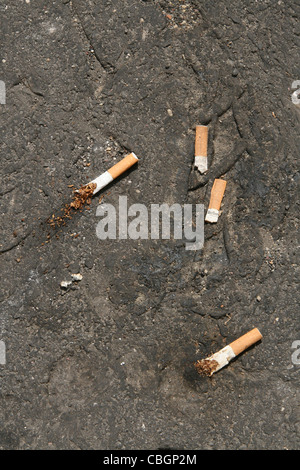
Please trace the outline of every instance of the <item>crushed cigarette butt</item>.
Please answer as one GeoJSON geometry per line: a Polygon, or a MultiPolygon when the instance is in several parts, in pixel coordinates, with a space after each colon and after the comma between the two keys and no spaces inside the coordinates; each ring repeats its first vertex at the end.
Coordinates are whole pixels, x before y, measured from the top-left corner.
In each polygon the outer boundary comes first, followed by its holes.
{"type": "Polygon", "coordinates": [[[200,173],[205,173],[208,169],[207,155],[208,137],[208,126],[198,125],[196,126],[195,143],[195,156],[194,165],[198,169],[200,173]]]}
{"type": "Polygon", "coordinates": [[[219,217],[221,204],[223,199],[227,182],[225,180],[219,179],[215,179],[213,185],[211,192],[210,201],[207,213],[205,219],[206,222],[215,223],[217,222],[219,217]]]}
{"type": "Polygon", "coordinates": [[[76,274],[71,274],[71,276],[74,282],[75,281],[81,281],[83,277],[80,273],[76,274]]]}
{"type": "Polygon", "coordinates": [[[219,370],[227,365],[231,360],[254,344],[262,339],[262,336],[260,332],[257,328],[255,328],[239,338],[212,355],[208,358],[196,361],[194,365],[198,373],[203,376],[210,376],[219,370]]]}

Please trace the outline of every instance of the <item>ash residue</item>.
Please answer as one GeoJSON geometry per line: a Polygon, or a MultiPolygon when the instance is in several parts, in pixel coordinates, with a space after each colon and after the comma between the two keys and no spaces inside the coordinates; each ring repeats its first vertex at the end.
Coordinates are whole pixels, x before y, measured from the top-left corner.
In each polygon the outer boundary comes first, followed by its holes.
{"type": "Polygon", "coordinates": [[[197,371],[201,376],[211,376],[216,370],[218,366],[219,365],[217,361],[208,359],[202,359],[204,360],[199,360],[194,364],[197,371]]]}

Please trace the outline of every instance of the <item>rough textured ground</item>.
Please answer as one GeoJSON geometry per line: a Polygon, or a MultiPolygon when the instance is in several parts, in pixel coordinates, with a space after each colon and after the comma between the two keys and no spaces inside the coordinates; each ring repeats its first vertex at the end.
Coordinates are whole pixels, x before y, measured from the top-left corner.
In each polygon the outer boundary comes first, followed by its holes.
{"type": "Polygon", "coordinates": [[[299,365],[292,363],[292,343],[300,338],[298,310],[299,298],[299,256],[297,251],[299,224],[299,108],[291,102],[292,82],[299,79],[299,5],[296,0],[168,1],[111,0],[9,1],[0,3],[1,27],[0,76],[7,88],[6,105],[0,105],[1,125],[1,278],[0,339],[6,343],[7,363],[0,367],[0,449],[300,449],[299,365]],[[205,246],[200,252],[186,251],[183,242],[169,240],[99,240],[96,236],[98,198],[117,206],[119,195],[128,195],[128,203],[207,203],[213,178],[223,176],[228,182],[219,224],[205,227],[205,246]],[[69,200],[73,189],[97,176],[132,150],[140,157],[139,165],[92,200],[91,208],[80,213],[49,243],[40,223],[69,200]],[[263,341],[211,378],[199,377],[192,363],[227,344],[255,326],[263,333],[263,341]],[[200,123],[209,125],[209,172],[202,177],[193,170],[194,128],[200,123]],[[60,283],[79,271],[84,278],[67,290],[61,290],[60,283]]]}

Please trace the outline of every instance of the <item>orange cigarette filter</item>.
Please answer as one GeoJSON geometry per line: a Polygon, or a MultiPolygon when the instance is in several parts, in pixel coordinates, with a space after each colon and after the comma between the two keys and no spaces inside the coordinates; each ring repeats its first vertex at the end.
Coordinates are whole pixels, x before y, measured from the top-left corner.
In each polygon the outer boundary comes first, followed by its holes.
{"type": "Polygon", "coordinates": [[[225,180],[219,179],[215,179],[211,192],[211,196],[209,206],[209,208],[220,210],[221,205],[222,201],[225,191],[227,182],[225,180]]]}
{"type": "Polygon", "coordinates": [[[207,158],[208,136],[208,127],[201,125],[197,125],[195,135],[195,165],[201,173],[205,173],[208,169],[207,162],[207,158]]]}
{"type": "Polygon", "coordinates": [[[208,126],[198,125],[196,126],[195,147],[195,156],[207,156],[208,136],[208,126]]]}
{"type": "Polygon", "coordinates": [[[236,340],[229,344],[236,356],[254,344],[262,339],[262,335],[258,329],[254,327],[254,329],[250,331],[236,340]]]}
{"type": "Polygon", "coordinates": [[[219,212],[224,195],[227,183],[225,180],[219,179],[215,179],[211,192],[210,202],[205,220],[212,223],[217,222],[219,216],[219,212]]]}
{"type": "Polygon", "coordinates": [[[126,171],[137,162],[137,158],[134,153],[131,153],[124,158],[119,162],[110,168],[108,171],[114,180],[116,178],[126,171]]]}

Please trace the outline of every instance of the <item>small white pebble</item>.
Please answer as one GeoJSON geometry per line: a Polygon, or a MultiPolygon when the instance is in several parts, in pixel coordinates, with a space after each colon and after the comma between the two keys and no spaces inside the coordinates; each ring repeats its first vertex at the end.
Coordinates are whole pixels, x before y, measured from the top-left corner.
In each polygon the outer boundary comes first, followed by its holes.
{"type": "Polygon", "coordinates": [[[65,289],[69,287],[72,283],[72,281],[62,281],[60,284],[61,288],[64,288],[65,289]]]}

